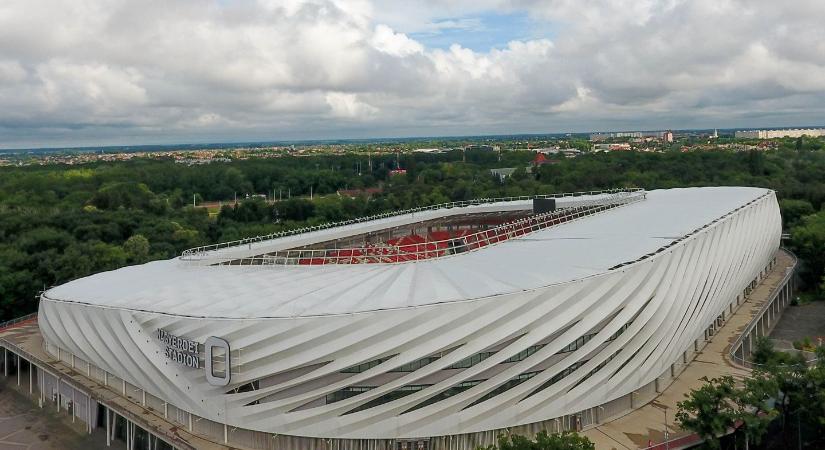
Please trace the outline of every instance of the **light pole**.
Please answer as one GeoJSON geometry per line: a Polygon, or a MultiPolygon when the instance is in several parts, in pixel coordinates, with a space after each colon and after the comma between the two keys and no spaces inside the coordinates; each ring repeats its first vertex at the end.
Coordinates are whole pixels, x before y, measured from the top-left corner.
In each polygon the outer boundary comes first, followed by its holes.
{"type": "Polygon", "coordinates": [[[665,450],[669,450],[669,433],[667,415],[667,411],[668,407],[665,405],[654,401],[652,404],[653,407],[662,410],[664,414],[664,438],[665,450]]]}

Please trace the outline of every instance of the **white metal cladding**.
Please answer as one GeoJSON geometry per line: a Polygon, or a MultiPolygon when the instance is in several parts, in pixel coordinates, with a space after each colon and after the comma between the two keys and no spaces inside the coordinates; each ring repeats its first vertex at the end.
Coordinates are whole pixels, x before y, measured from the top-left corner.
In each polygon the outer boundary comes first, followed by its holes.
{"type": "MultiPolygon", "coordinates": [[[[478,251],[475,255],[501,255],[507,247],[524,258],[506,258],[507,265],[526,261],[522,267],[500,267],[501,261],[491,258],[492,269],[512,274],[517,268],[531,276],[515,277],[511,287],[480,296],[429,303],[398,303],[387,309],[352,308],[349,314],[330,309],[322,314],[274,318],[263,297],[255,302],[262,319],[245,312],[242,318],[187,317],[163,310],[170,300],[161,297],[156,312],[137,311],[113,300],[112,304],[66,299],[49,290],[42,298],[39,323],[45,339],[186,411],[230,426],[296,436],[351,438],[425,437],[483,431],[536,422],[597,406],[637,390],[666,371],[771,260],[779,244],[781,221],[774,192],[743,187],[652,191],[648,200],[564,225],[570,234],[597,224],[604,234],[598,239],[551,238],[566,249],[578,247],[590,254],[558,253],[531,255],[529,248],[547,250],[538,240],[521,239],[521,246],[499,245],[497,252],[478,251]],[[225,339],[232,347],[232,381],[228,387],[208,385],[203,369],[189,369],[166,360],[153,332],[159,328],[202,343],[211,335],[225,339]],[[527,282],[545,271],[593,260],[592,267],[561,269],[563,275],[547,273],[548,283],[532,286],[527,282]],[[370,387],[357,395],[328,404],[324,399],[347,387],[370,387]],[[351,412],[388,394],[406,389],[414,392],[383,404],[351,412]],[[487,356],[468,368],[448,368],[483,351],[487,356]],[[233,388],[258,380],[259,390],[231,394],[233,388]],[[434,357],[410,372],[393,372],[398,367],[434,357]],[[359,373],[341,371],[373,361],[384,361],[359,373]],[[451,396],[440,394],[469,381],[472,386],[451,396]],[[424,407],[419,406],[428,399],[443,398],[424,407]]],[[[418,288],[437,297],[445,272],[438,278],[416,277],[401,285],[384,284],[389,294],[409,298],[418,288]]],[[[163,285],[152,291],[174,298],[174,288],[163,285]]],[[[282,273],[265,269],[255,272],[260,276],[282,273]]],[[[317,278],[331,273],[312,266],[317,278]]],[[[454,256],[452,265],[461,265],[463,258],[454,256]]],[[[76,287],[69,291],[76,298],[82,294],[76,287]]],[[[235,294],[229,289],[222,294],[231,300],[235,294]]]]}

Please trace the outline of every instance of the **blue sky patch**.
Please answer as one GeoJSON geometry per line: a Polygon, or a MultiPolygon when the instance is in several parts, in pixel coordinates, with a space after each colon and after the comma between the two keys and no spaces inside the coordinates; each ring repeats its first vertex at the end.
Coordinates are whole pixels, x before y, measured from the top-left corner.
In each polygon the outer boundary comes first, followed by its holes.
{"type": "Polygon", "coordinates": [[[423,31],[409,33],[410,37],[420,42],[427,47],[446,49],[455,44],[480,52],[506,47],[508,42],[515,40],[527,40],[545,38],[551,39],[555,33],[551,24],[534,20],[525,13],[502,14],[493,12],[469,16],[446,18],[442,18],[433,22],[423,31]]]}

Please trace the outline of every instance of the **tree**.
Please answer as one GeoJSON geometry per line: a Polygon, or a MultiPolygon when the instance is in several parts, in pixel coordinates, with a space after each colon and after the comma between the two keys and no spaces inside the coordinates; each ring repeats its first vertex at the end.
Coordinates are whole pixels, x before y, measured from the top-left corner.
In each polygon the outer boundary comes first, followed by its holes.
{"type": "Polygon", "coordinates": [[[754,363],[764,365],[772,361],[776,355],[772,341],[768,338],[763,336],[757,338],[751,356],[754,363]]]}
{"type": "Polygon", "coordinates": [[[779,388],[775,378],[764,372],[756,371],[752,377],[745,379],[743,388],[737,392],[736,401],[738,410],[736,430],[742,433],[745,441],[759,444],[766,433],[771,422],[777,415],[773,402],[779,388]]]}
{"type": "Polygon", "coordinates": [[[796,226],[791,230],[792,248],[796,253],[804,262],[803,276],[810,286],[817,286],[825,273],[825,210],[805,217],[800,225],[796,226]]]}
{"type": "Polygon", "coordinates": [[[788,199],[784,199],[780,201],[780,205],[783,221],[787,229],[800,224],[801,220],[806,216],[813,214],[815,210],[812,204],[808,200],[788,199]]]}
{"type": "Polygon", "coordinates": [[[727,434],[728,430],[733,428],[739,415],[736,400],[737,394],[733,378],[729,376],[707,380],[704,376],[705,385],[690,392],[687,399],[677,404],[678,410],[676,414],[676,419],[682,428],[695,432],[713,449],[720,448],[719,437],[727,434]]]}
{"type": "Polygon", "coordinates": [[[137,234],[132,236],[124,242],[123,249],[126,253],[129,262],[139,264],[147,262],[149,259],[150,244],[147,238],[141,234],[137,234]]]}
{"type": "Polygon", "coordinates": [[[545,431],[541,431],[536,435],[534,441],[528,438],[520,435],[500,435],[498,439],[499,444],[477,449],[480,450],[595,450],[595,446],[589,439],[574,432],[564,431],[566,432],[549,434],[545,431]]]}
{"type": "Polygon", "coordinates": [[[315,209],[315,205],[309,200],[295,198],[280,202],[276,204],[275,208],[278,214],[278,217],[284,220],[288,220],[303,221],[308,219],[314,215],[315,209]]]}
{"type": "Polygon", "coordinates": [[[132,182],[119,182],[107,185],[98,190],[91,200],[91,204],[101,209],[132,208],[142,209],[149,205],[150,201],[154,198],[154,194],[149,190],[148,186],[142,183],[132,182]]]}

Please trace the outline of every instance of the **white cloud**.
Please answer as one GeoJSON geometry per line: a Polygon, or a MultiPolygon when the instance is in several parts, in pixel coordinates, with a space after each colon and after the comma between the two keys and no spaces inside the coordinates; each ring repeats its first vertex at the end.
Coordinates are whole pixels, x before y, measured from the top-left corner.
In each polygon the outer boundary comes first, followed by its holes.
{"type": "Polygon", "coordinates": [[[364,119],[377,113],[378,109],[358,99],[355,94],[338,92],[331,92],[326,95],[326,101],[330,108],[331,112],[334,117],[349,119],[364,119]]]}
{"type": "Polygon", "coordinates": [[[818,0],[800,0],[791,7],[768,0],[427,0],[421,2],[349,0],[253,0],[223,1],[181,0],[171,3],[161,0],[5,0],[0,9],[0,147],[215,139],[318,138],[345,136],[427,135],[582,130],[610,127],[650,128],[665,127],[815,124],[825,113],[825,3],[818,0]],[[446,49],[432,49],[411,37],[416,33],[436,33],[449,28],[459,39],[462,28],[476,30],[494,14],[526,13],[553,38],[502,42],[489,51],[474,51],[458,42],[446,49]]]}
{"type": "Polygon", "coordinates": [[[370,42],[375,49],[388,54],[399,57],[403,57],[418,53],[424,53],[424,48],[421,44],[402,33],[397,33],[387,26],[380,23],[375,29],[375,31],[370,42]]]}

